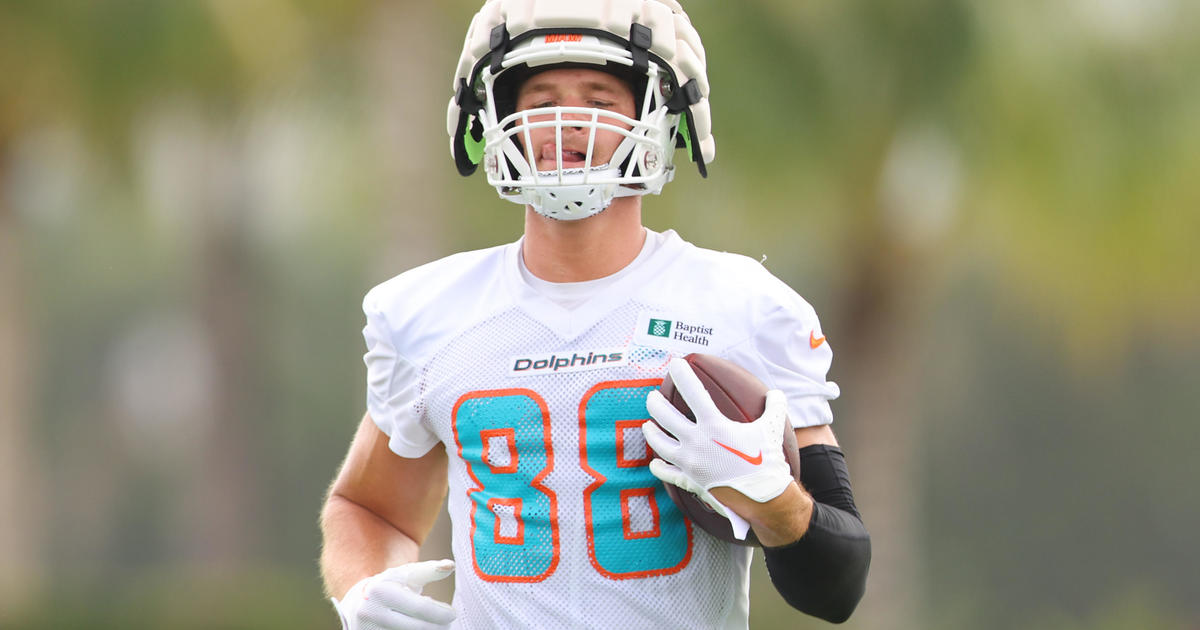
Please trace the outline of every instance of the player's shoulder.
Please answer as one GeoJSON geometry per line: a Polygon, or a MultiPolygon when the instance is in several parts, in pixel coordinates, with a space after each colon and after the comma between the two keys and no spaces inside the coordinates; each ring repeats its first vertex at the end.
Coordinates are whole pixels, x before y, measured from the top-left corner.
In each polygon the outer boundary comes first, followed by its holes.
{"type": "Polygon", "coordinates": [[[789,296],[799,297],[795,290],[775,275],[764,265],[762,260],[744,254],[707,248],[684,241],[684,253],[679,258],[678,274],[700,278],[709,287],[718,288],[723,292],[748,298],[755,295],[763,295],[770,298],[779,299],[789,296]]]}
{"type": "Polygon", "coordinates": [[[817,314],[814,308],[798,291],[767,268],[761,259],[743,254],[700,247],[683,241],[684,250],[663,280],[662,294],[672,300],[683,302],[694,300],[699,295],[708,308],[715,308],[725,312],[731,321],[738,321],[753,329],[768,323],[811,328],[817,327],[817,314]],[[721,296],[715,304],[710,296],[721,296]]]}
{"type": "Polygon", "coordinates": [[[364,300],[364,306],[371,306],[378,310],[388,310],[388,306],[400,303],[417,306],[435,301],[447,294],[456,292],[462,285],[486,281],[487,277],[500,273],[509,244],[489,248],[456,253],[409,269],[375,286],[368,291],[364,300]]]}
{"type": "Polygon", "coordinates": [[[457,253],[410,269],[377,285],[368,291],[363,300],[363,310],[372,325],[385,326],[393,337],[414,343],[418,340],[431,340],[459,329],[470,319],[484,316],[504,303],[507,292],[504,271],[516,245],[511,244],[457,253]]]}

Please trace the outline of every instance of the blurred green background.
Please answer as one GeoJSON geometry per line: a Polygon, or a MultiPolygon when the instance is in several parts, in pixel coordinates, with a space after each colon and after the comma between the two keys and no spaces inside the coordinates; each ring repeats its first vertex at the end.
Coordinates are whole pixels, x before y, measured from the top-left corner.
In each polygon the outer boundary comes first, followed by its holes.
{"type": "MultiPolygon", "coordinates": [[[[876,543],[868,596],[847,627],[867,629],[1200,628],[1200,466],[1200,263],[1193,248],[1200,231],[1200,4],[1190,0],[884,0],[693,2],[686,4],[708,50],[718,157],[705,181],[687,164],[662,196],[646,199],[646,222],[706,246],[755,256],[814,303],[835,352],[835,427],[847,450],[862,511],[876,543]]],[[[458,250],[509,242],[521,231],[520,212],[478,178],[460,179],[448,155],[444,109],[462,39],[476,1],[278,0],[0,0],[0,506],[0,628],[334,628],[317,573],[319,505],[364,408],[360,297],[371,286],[411,266],[458,250]]],[[[753,628],[822,628],[788,611],[757,567],[753,628]]]]}

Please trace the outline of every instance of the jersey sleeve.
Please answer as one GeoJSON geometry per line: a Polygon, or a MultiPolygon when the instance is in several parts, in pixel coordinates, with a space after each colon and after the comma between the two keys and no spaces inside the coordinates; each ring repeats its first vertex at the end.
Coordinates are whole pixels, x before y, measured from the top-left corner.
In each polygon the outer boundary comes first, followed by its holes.
{"type": "Polygon", "coordinates": [[[373,293],[368,293],[363,305],[366,322],[363,333],[367,348],[364,359],[367,369],[367,409],[376,425],[388,436],[390,449],[400,456],[414,458],[425,454],[438,442],[438,438],[423,421],[419,412],[419,373],[415,366],[397,351],[392,330],[373,293]]]}
{"type": "Polygon", "coordinates": [[[748,345],[759,363],[764,380],[770,387],[781,390],[787,395],[791,422],[795,428],[831,424],[832,412],[829,402],[841,394],[838,385],[826,378],[832,362],[833,353],[821,330],[818,318],[813,308],[801,297],[780,281],[769,301],[762,307],[748,345]]]}

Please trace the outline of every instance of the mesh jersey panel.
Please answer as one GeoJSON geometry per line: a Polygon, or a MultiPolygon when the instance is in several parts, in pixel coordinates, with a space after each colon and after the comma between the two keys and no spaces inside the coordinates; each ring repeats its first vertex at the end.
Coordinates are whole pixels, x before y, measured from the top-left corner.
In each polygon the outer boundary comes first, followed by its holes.
{"type": "MultiPolygon", "coordinates": [[[[636,501],[632,493],[588,491],[602,471],[619,470],[614,429],[611,437],[579,417],[586,394],[602,382],[625,382],[610,399],[583,411],[598,416],[597,423],[611,422],[609,415],[632,421],[645,420],[644,392],[662,379],[664,356],[645,353],[632,365],[548,375],[517,377],[484,386],[500,390],[500,395],[461,401],[472,375],[463,375],[464,368],[487,356],[509,358],[574,352],[570,349],[607,348],[625,344],[638,308],[629,304],[568,345],[516,309],[499,314],[465,332],[430,362],[423,376],[429,387],[425,413],[451,456],[450,511],[455,525],[453,548],[458,565],[455,604],[462,628],[513,628],[722,627],[732,615],[735,627],[744,624],[734,607],[744,580],[740,570],[746,550],[727,545],[691,528],[662,491],[636,501]],[[516,489],[535,496],[522,501],[523,538],[528,548],[495,542],[511,539],[516,529],[507,517],[487,531],[493,517],[484,518],[489,502],[516,489]],[[482,463],[482,440],[463,434],[513,425],[515,435],[489,438],[488,463],[482,463]],[[469,405],[475,414],[494,413],[493,418],[454,422],[456,403],[460,419],[469,405]],[[529,456],[522,447],[545,445],[548,433],[551,457],[529,456]],[[489,466],[512,469],[510,444],[515,444],[519,472],[492,474],[489,466]],[[539,416],[538,396],[553,420],[548,431],[539,416]],[[659,537],[674,536],[667,544],[651,545],[655,519],[659,537]],[[534,478],[544,474],[538,483],[554,495],[554,502],[533,488],[534,478]],[[508,414],[521,420],[507,423],[499,418],[508,414]],[[504,476],[520,478],[509,485],[504,476]]],[[[636,428],[622,430],[622,457],[645,454],[644,440],[636,428]],[[626,442],[640,442],[641,453],[626,442]]],[[[660,487],[645,469],[631,489],[660,487]]]]}
{"type": "MultiPolygon", "coordinates": [[[[645,395],[662,381],[669,356],[695,350],[723,354],[769,382],[803,383],[788,393],[826,410],[837,388],[824,382],[828,347],[813,349],[814,355],[763,361],[762,338],[787,347],[790,338],[807,338],[817,324],[809,306],[754,262],[691,247],[669,232],[671,238],[637,270],[572,312],[540,299],[521,283],[514,245],[404,274],[367,295],[368,327],[388,325],[389,331],[372,330],[367,339],[396,347],[382,354],[406,365],[403,373],[420,382],[388,400],[404,403],[371,406],[372,415],[389,436],[418,425],[449,454],[449,504],[456,564],[456,628],[746,628],[750,550],[718,541],[685,521],[648,468],[648,454],[639,426],[646,420],[645,395]],[[755,327],[768,320],[776,330],[763,332],[755,327]]],[[[368,362],[372,382],[390,383],[389,360],[368,362]]],[[[370,400],[389,399],[384,391],[370,400]]]]}

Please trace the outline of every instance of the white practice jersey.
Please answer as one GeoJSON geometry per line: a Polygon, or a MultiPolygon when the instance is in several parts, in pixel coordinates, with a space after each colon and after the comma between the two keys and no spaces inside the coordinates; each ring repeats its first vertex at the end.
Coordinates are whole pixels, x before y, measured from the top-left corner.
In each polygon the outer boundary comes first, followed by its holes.
{"type": "Polygon", "coordinates": [[[449,500],[456,570],[456,628],[746,628],[751,549],[720,542],[686,521],[648,468],[650,456],[639,427],[648,417],[644,397],[662,382],[669,358],[697,351],[719,355],[738,363],[788,395],[790,419],[795,427],[829,424],[837,386],[824,380],[833,355],[811,306],[753,259],[698,248],[669,232],[647,235],[657,246],[591,295],[576,299],[569,310],[523,277],[519,243],[459,254],[413,269],[372,289],[365,298],[369,412],[399,456],[418,457],[439,446],[449,455],[449,500]]]}

